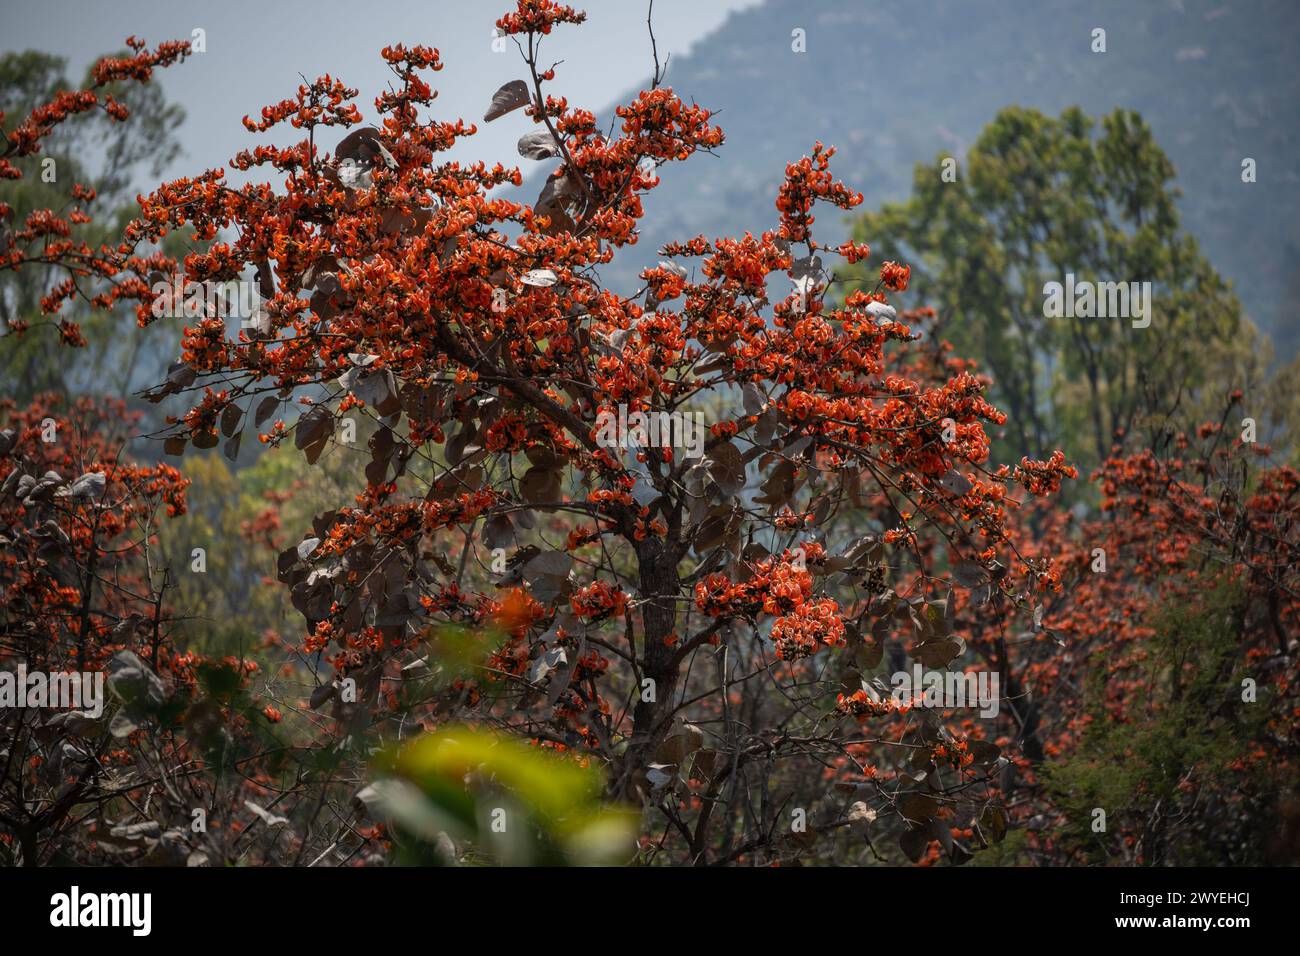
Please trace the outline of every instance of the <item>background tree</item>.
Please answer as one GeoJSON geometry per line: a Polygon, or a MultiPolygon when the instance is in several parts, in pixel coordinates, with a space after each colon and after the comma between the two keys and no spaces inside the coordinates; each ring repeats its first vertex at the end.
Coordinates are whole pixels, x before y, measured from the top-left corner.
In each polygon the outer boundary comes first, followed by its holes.
{"type": "Polygon", "coordinates": [[[943,175],[943,159],[916,168],[912,198],[863,217],[855,227],[856,238],[871,237],[879,254],[911,263],[913,300],[937,308],[960,353],[979,356],[995,381],[993,395],[1009,412],[1007,451],[1033,455],[1062,444],[1072,459],[1093,467],[1106,459],[1114,434],[1140,428],[1152,441],[1171,425],[1191,429],[1217,409],[1232,389],[1261,381],[1270,357],[1230,289],[1180,227],[1173,168],[1139,115],[1118,109],[1098,123],[1073,108],[1054,119],[1031,109],[1008,107],[988,125],[957,169],[954,181],[943,175]],[[1046,317],[1044,283],[1065,282],[1067,274],[1088,282],[1152,282],[1151,326],[1135,329],[1127,318],[1046,317]]]}
{"type": "MultiPolygon", "coordinates": [[[[257,710],[245,691],[257,664],[233,658],[215,661],[178,646],[183,620],[166,600],[176,571],[158,562],[157,535],[161,519],[184,513],[187,481],[169,464],[137,464],[124,448],[138,423],[120,400],[48,394],[23,405],[0,398],[0,593],[0,661],[7,678],[20,671],[84,685],[104,676],[112,697],[104,711],[76,710],[29,703],[25,686],[21,704],[7,701],[3,710],[3,763],[0,769],[0,858],[27,866],[147,859],[174,864],[232,857],[250,798],[261,794],[242,768],[255,761],[264,769],[278,748],[259,738],[275,713],[257,710]],[[212,816],[213,838],[196,825],[195,810],[212,816]]],[[[20,184],[42,166],[32,161],[70,118],[102,114],[114,123],[130,120],[124,100],[158,69],[184,58],[189,44],[168,42],[149,52],[141,41],[128,39],[129,55],[98,61],[85,89],[54,89],[17,123],[7,124],[0,176],[26,213],[0,201],[0,270],[11,307],[34,289],[40,290],[39,319],[7,314],[6,359],[48,325],[62,346],[86,347],[81,325],[69,316],[81,302],[109,311],[120,298],[148,296],[140,281],[124,283],[124,269],[150,269],[151,256],[133,259],[120,230],[92,230],[95,188],[65,177],[63,191],[24,190],[20,184]]],[[[109,142],[108,189],[119,194],[126,184],[112,175],[137,161],[129,137],[109,142]]],[[[52,63],[34,56],[26,83],[39,92],[52,63]]],[[[29,352],[13,362],[41,381],[40,358],[29,352]]],[[[145,108],[158,107],[158,100],[144,96],[145,108]]]]}
{"type": "MultiPolygon", "coordinates": [[[[38,153],[24,154],[11,144],[8,168],[23,175],[0,179],[0,221],[23,223],[40,209],[64,214],[70,207],[97,218],[97,222],[69,220],[69,226],[92,247],[114,242],[135,210],[135,189],[144,178],[155,177],[180,151],[175,131],[185,116],[177,105],[168,103],[159,86],[104,75],[98,86],[93,65],[82,86],[94,90],[119,113],[116,117],[103,109],[91,109],[50,127],[38,153]]],[[[110,392],[122,395],[154,379],[170,358],[176,342],[162,330],[148,338],[123,329],[122,315],[95,310],[88,305],[89,289],[65,313],[76,321],[88,347],[81,353],[62,350],[57,326],[43,320],[41,299],[68,275],[56,261],[34,259],[25,268],[0,270],[0,335],[11,339],[1,357],[8,398],[25,402],[40,392],[110,392]]],[[[0,133],[9,135],[37,109],[74,89],[67,80],[65,59],[33,51],[0,56],[0,133]]],[[[125,51],[106,60],[122,59],[130,55],[125,51]]],[[[0,253],[11,249],[0,242],[0,253]]]]}
{"type": "MultiPolygon", "coordinates": [[[[1298,848],[1277,839],[1277,827],[1296,804],[1295,768],[1300,746],[1295,718],[1300,584],[1294,571],[1300,547],[1300,476],[1289,466],[1270,465],[1267,447],[1244,443],[1220,422],[1178,435],[1158,449],[1117,450],[1093,476],[1100,489],[1101,514],[1079,521],[1067,512],[1042,521],[1033,547],[1051,555],[1063,587],[1047,596],[1032,632],[1019,632],[991,608],[982,608],[971,623],[972,645],[989,655],[1023,693],[1013,707],[1025,758],[1018,764],[1019,818],[1027,834],[1026,856],[1043,862],[1179,865],[1257,864],[1295,859],[1298,848]],[[1096,828],[1098,810],[1105,811],[1104,829],[1096,828]]],[[[1220,417],[1235,418],[1235,403],[1220,417]]]]}

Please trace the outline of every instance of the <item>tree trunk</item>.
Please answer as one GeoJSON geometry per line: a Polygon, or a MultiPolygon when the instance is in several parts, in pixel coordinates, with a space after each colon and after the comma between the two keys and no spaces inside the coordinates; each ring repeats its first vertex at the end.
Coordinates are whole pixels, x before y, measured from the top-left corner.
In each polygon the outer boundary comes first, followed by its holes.
{"type": "Polygon", "coordinates": [[[674,650],[666,641],[675,632],[677,601],[681,588],[674,551],[664,541],[649,539],[638,544],[639,579],[641,595],[646,602],[642,605],[643,640],[640,658],[642,685],[636,689],[632,734],[619,773],[614,776],[615,789],[623,796],[629,796],[641,771],[651,762],[655,751],[671,726],[673,703],[678,677],[678,664],[673,662],[674,650]],[[653,681],[647,690],[646,679],[653,681]]]}

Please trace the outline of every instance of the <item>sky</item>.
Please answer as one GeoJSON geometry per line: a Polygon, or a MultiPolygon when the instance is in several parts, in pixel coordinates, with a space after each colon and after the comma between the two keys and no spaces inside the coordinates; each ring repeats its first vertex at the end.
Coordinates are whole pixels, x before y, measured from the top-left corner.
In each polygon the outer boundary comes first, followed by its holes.
{"type": "MultiPolygon", "coordinates": [[[[0,0],[0,53],[33,48],[68,58],[70,77],[79,81],[88,65],[105,52],[120,50],[126,37],[134,34],[153,45],[167,39],[191,39],[196,28],[205,31],[206,51],[155,75],[170,99],[184,107],[187,116],[179,134],[183,152],[162,174],[167,180],[226,164],[237,150],[268,141],[243,130],[242,117],[293,94],[302,80],[328,73],[360,91],[358,103],[368,123],[374,121],[373,100],[392,78],[378,52],[389,43],[436,46],[446,66],[432,79],[440,94],[433,108],[438,119],[476,121],[480,132],[458,146],[448,158],[519,164],[530,171],[514,149],[517,138],[531,127],[521,113],[485,125],[481,119],[494,91],[505,82],[525,76],[516,48],[493,52],[493,21],[513,6],[510,0],[376,0],[365,2],[330,0],[227,0],[220,4],[178,0],[42,0],[38,3],[0,0]]],[[[547,91],[599,113],[627,90],[649,78],[653,64],[646,24],[646,0],[577,0],[571,4],[589,13],[583,28],[559,27],[545,42],[543,61],[565,60],[547,91]]],[[[721,25],[732,11],[755,5],[759,0],[654,0],[653,20],[660,57],[685,55],[692,44],[721,25]]]]}

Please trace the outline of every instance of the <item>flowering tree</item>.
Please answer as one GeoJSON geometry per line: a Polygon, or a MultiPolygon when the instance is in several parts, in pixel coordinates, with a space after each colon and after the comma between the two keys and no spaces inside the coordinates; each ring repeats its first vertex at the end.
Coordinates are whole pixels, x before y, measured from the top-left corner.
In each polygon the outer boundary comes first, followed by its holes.
{"type": "MultiPolygon", "coordinates": [[[[152,300],[151,292],[137,281],[122,281],[150,268],[148,262],[132,256],[135,246],[131,242],[94,244],[83,236],[94,221],[90,210],[98,195],[94,187],[78,182],[72,184],[61,207],[33,207],[21,222],[15,223],[15,208],[0,200],[0,274],[47,269],[57,276],[40,300],[40,311],[52,323],[72,300],[80,299],[105,309],[120,299],[152,300]]],[[[148,84],[155,70],[183,60],[189,53],[189,43],[178,41],[163,43],[151,51],[143,41],[131,36],[127,41],[129,56],[101,58],[92,68],[90,88],[61,90],[5,133],[0,155],[0,180],[15,182],[31,175],[24,172],[24,163],[40,156],[44,143],[70,118],[100,110],[108,120],[121,123],[130,117],[123,99],[122,84],[148,84]]],[[[56,322],[61,343],[79,347],[86,343],[78,324],[63,317],[56,322]]],[[[7,315],[5,337],[28,334],[31,323],[19,316],[7,315]]],[[[0,111],[0,128],[4,127],[6,116],[0,111]]]]}
{"type": "MultiPolygon", "coordinates": [[[[167,600],[178,571],[160,562],[156,539],[164,520],[185,513],[187,481],[172,464],[136,462],[125,448],[139,420],[119,399],[47,395],[22,406],[0,398],[0,858],[30,866],[53,862],[99,863],[143,858],[168,863],[228,858],[256,842],[247,836],[248,805],[276,744],[256,739],[269,717],[246,693],[257,664],[239,659],[212,660],[180,645],[185,620],[167,600]]],[[[41,311],[68,347],[85,344],[78,325],[64,315],[76,298],[106,310],[118,301],[152,296],[139,276],[155,259],[135,256],[132,242],[97,243],[87,238],[96,191],[72,182],[62,208],[33,208],[15,225],[13,207],[0,200],[0,272],[56,275],[41,299],[41,311]]],[[[90,89],[61,91],[5,133],[0,179],[18,181],[63,121],[99,109],[113,122],[128,119],[120,94],[122,84],[148,82],[154,70],[185,58],[188,43],[165,43],[151,51],[132,37],[129,56],[103,59],[92,68],[90,89]]],[[[33,326],[8,314],[5,341],[34,333],[33,326]]]]}
{"type": "Polygon", "coordinates": [[[269,445],[292,439],[309,461],[354,451],[338,429],[362,419],[369,457],[356,498],[320,516],[301,543],[280,555],[279,574],[308,623],[302,649],[329,662],[311,706],[331,706],[343,729],[387,736],[411,719],[474,721],[600,762],[610,795],[651,806],[665,834],[645,851],[706,863],[797,851],[816,832],[884,813],[907,824],[909,847],[937,832],[940,806],[961,801],[998,755],[984,748],[976,766],[939,721],[912,722],[918,740],[877,740],[851,716],[890,711],[891,702],[862,704],[854,675],[880,655],[888,621],[910,628],[914,653],[930,667],[963,666],[948,596],[953,574],[978,575],[1024,606],[1044,572],[1019,560],[1005,523],[1019,496],[1049,494],[1071,470],[1062,458],[992,466],[983,423],[1004,420],[981,396],[985,383],[962,369],[933,384],[908,374],[909,326],[887,300],[907,283],[907,267],[885,262],[875,288],[828,305],[823,255],[866,260],[865,244],[825,248],[813,236],[817,204],[848,210],[861,199],[829,172],[833,150],[820,145],[786,169],[773,229],[736,238],[687,237],[669,246],[628,296],[601,285],[598,271],[631,244],[658,166],[722,144],[709,115],[658,82],[617,111],[617,130],[603,134],[593,114],[547,94],[542,45],[553,28],[585,17],[548,0],[523,0],[497,27],[519,44],[526,73],[497,92],[484,120],[522,111],[521,155],[555,164],[535,204],[516,203],[498,188],[521,183],[519,170],[440,161],[439,154],[475,127],[427,119],[438,51],[398,45],[383,50],[395,83],[375,101],[378,126],[363,126],[355,90],[326,75],[244,123],[260,133],[288,124],[300,138],[239,153],[233,165],[270,176],[235,189],[219,170],[167,184],[147,197],[127,239],[156,243],[182,227],[206,245],[180,262],[186,282],[221,282],[256,274],[263,307],[236,335],[214,316],[185,329],[183,363],[153,396],[203,391],[174,429],[170,448],[209,447],[252,426],[269,445]],[[880,764],[890,772],[849,817],[828,782],[812,794],[798,783],[813,768],[865,782],[880,764]],[[467,628],[479,655],[467,670],[449,666],[451,628],[467,628]],[[686,435],[700,419],[709,429],[694,448],[686,435]]]}
{"type": "Polygon", "coordinates": [[[158,539],[164,523],[186,512],[188,482],[171,464],[137,464],[125,449],[136,420],[120,401],[43,397],[24,409],[0,401],[0,718],[0,858],[30,866],[54,863],[100,864],[139,861],[177,865],[264,858],[282,836],[276,816],[262,806],[287,744],[275,731],[282,716],[260,689],[261,665],[249,656],[210,656],[188,645],[188,614],[174,606],[178,577],[192,569],[163,563],[158,539]]]}
{"type": "Polygon", "coordinates": [[[112,419],[125,417],[120,403],[98,409],[86,399],[65,410],[52,395],[23,410],[1,407],[7,427],[0,431],[0,533],[5,551],[0,562],[0,660],[15,681],[0,691],[10,696],[1,711],[6,749],[0,781],[0,825],[21,850],[23,863],[34,866],[55,834],[80,822],[73,809],[114,789],[110,767],[130,768],[139,756],[128,737],[165,701],[160,671],[189,683],[191,660],[177,654],[171,644],[172,616],[164,604],[162,582],[153,580],[146,555],[160,515],[184,512],[186,482],[171,465],[140,466],[122,458],[121,437],[111,435],[112,419]],[[117,716],[104,711],[103,674],[112,662],[116,670],[110,683],[130,701],[117,716]],[[54,713],[43,709],[69,705],[55,698],[55,676],[68,675],[76,709],[54,713]],[[39,681],[23,681],[23,675],[40,673],[39,681]],[[98,673],[99,690],[89,686],[98,673]]]}
{"type": "MultiPolygon", "coordinates": [[[[150,382],[158,373],[142,366],[158,356],[174,358],[175,344],[167,334],[124,332],[121,315],[113,311],[98,312],[77,296],[59,314],[61,319],[78,323],[77,336],[88,344],[71,354],[63,345],[60,326],[40,310],[42,299],[53,285],[70,277],[56,250],[33,229],[41,223],[27,217],[35,210],[47,211],[46,227],[60,219],[81,252],[117,242],[122,224],[133,216],[137,189],[161,171],[179,153],[178,128],[184,114],[165,97],[159,84],[126,77],[114,79],[98,62],[89,69],[87,82],[99,103],[114,106],[67,114],[63,121],[42,124],[36,152],[32,142],[14,143],[7,134],[30,124],[33,109],[50,118],[50,106],[69,85],[64,57],[29,50],[0,55],[0,149],[9,165],[0,185],[0,199],[7,207],[0,233],[19,222],[19,241],[27,244],[27,261],[12,269],[7,239],[0,243],[0,332],[6,339],[0,357],[6,395],[23,405],[42,392],[71,392],[84,382],[105,393],[123,394],[135,381],[150,382]],[[54,251],[48,258],[34,253],[54,251]]],[[[83,291],[92,292],[93,278],[81,277],[83,291]]]]}
{"type": "Polygon", "coordinates": [[[1005,683],[1023,747],[1016,787],[1026,796],[1016,816],[1030,835],[1028,852],[1047,863],[1212,864],[1282,861],[1296,850],[1275,840],[1273,826],[1295,796],[1297,642],[1300,475],[1290,466],[1261,467],[1271,450],[1236,437],[1224,426],[1242,396],[1231,399],[1222,420],[1141,451],[1117,447],[1094,476],[1103,497],[1100,516],[1079,522],[1066,512],[1043,517],[1031,550],[1053,559],[1062,586],[1048,596],[1028,633],[994,608],[981,608],[967,624],[974,645],[1013,678],[1005,683]]]}

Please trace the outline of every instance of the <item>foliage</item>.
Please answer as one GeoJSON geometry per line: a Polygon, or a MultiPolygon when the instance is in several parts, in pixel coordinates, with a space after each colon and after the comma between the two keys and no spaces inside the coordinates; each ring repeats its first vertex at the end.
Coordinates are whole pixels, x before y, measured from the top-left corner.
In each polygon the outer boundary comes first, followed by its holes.
{"type": "MultiPolygon", "coordinates": [[[[1062,443],[1072,460],[1100,464],[1116,434],[1137,431],[1153,439],[1169,426],[1194,427],[1236,387],[1261,377],[1269,359],[1230,289],[1180,226],[1173,168],[1140,116],[1119,109],[1097,123],[1073,107],[1054,120],[1034,110],[1013,107],[1002,110],[975,142],[954,182],[939,175],[940,164],[917,166],[911,198],[864,217],[855,227],[856,239],[880,237],[878,252],[913,264],[912,294],[944,315],[958,353],[979,355],[995,380],[992,394],[1009,410],[1007,448],[1029,455],[1062,443]],[[1150,327],[1134,328],[1128,317],[1049,316],[1045,307],[1045,283],[1066,283],[1068,275],[1085,282],[1150,282],[1153,290],[1150,327]]],[[[846,279],[865,278],[849,269],[846,279]]]]}
{"type": "Polygon", "coordinates": [[[489,858],[514,865],[553,864],[566,861],[591,865],[629,862],[636,848],[637,814],[601,805],[601,775],[592,765],[465,727],[448,727],[413,741],[387,757],[380,768],[384,773],[361,796],[394,822],[399,858],[420,863],[443,864],[457,860],[454,838],[468,841],[493,855],[489,858]],[[522,826],[510,822],[512,816],[528,821],[522,826]],[[467,791],[465,780],[475,781],[467,791]]]}
{"type": "Polygon", "coordinates": [[[174,130],[184,116],[142,72],[180,58],[178,46],[147,54],[131,49],[92,66],[81,91],[69,88],[63,59],[31,51],[0,56],[0,132],[5,133],[4,170],[0,177],[0,331],[6,345],[0,366],[8,397],[24,402],[43,392],[71,393],[89,390],[122,394],[153,377],[175,344],[173,336],[124,334],[121,315],[93,309],[89,301],[95,291],[90,280],[108,265],[108,252],[136,208],[132,186],[140,176],[156,176],[180,149],[174,130]],[[67,281],[76,283],[59,324],[48,319],[67,281]],[[85,352],[70,353],[63,346],[72,341],[85,346],[85,352]],[[103,157],[96,168],[89,157],[103,157]]]}

